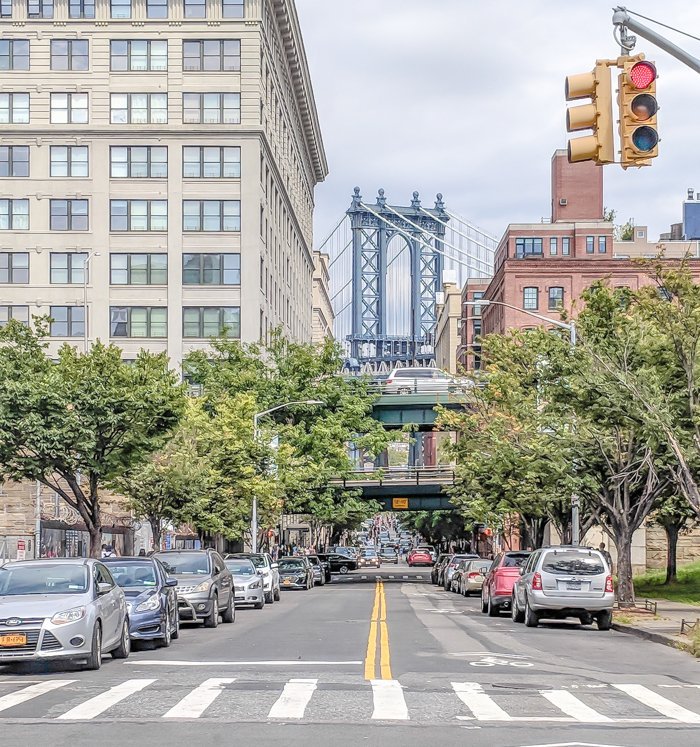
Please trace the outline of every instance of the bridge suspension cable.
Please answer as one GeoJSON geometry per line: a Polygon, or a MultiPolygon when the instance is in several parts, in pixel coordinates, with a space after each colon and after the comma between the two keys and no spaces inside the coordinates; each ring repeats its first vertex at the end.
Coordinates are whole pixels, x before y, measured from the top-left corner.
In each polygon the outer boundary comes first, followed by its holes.
{"type": "MultiPolygon", "coordinates": [[[[495,253],[497,239],[486,233],[464,220],[458,217],[453,218],[463,224],[471,226],[475,231],[481,235],[486,236],[494,242],[494,246],[489,246],[480,241],[472,236],[463,233],[455,228],[454,224],[443,221],[438,218],[421,206],[419,209],[425,214],[432,218],[437,222],[447,228],[451,231],[471,242],[476,244],[490,253],[495,253]]],[[[448,215],[452,217],[452,213],[448,215]]]]}

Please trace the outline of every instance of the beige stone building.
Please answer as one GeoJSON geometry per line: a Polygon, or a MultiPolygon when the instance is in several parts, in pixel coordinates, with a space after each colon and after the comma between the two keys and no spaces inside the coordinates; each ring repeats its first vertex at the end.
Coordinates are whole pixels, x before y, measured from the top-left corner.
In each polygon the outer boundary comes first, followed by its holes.
{"type": "Polygon", "coordinates": [[[436,319],[435,340],[434,344],[436,367],[454,374],[458,373],[458,362],[457,357],[460,344],[460,328],[462,312],[461,305],[462,300],[461,290],[456,281],[448,277],[444,280],[442,292],[438,297],[436,305],[436,319]]]}
{"type": "Polygon", "coordinates": [[[329,292],[330,283],[329,266],[329,256],[314,249],[313,301],[312,322],[312,342],[321,343],[325,338],[333,336],[333,328],[334,314],[329,292]]]}
{"type": "Polygon", "coordinates": [[[668,258],[700,258],[700,240],[684,240],[678,235],[681,231],[675,231],[659,238],[659,241],[650,241],[648,234],[648,226],[633,226],[633,237],[629,240],[614,240],[613,245],[614,258],[631,259],[640,258],[653,259],[661,254],[668,258]]]}
{"type": "MultiPolygon", "coordinates": [[[[315,185],[327,175],[327,165],[299,23],[293,0],[0,0],[0,324],[12,317],[28,323],[33,315],[51,316],[51,351],[66,342],[86,347],[96,339],[118,343],[129,360],[142,348],[166,352],[177,370],[188,350],[201,348],[222,331],[248,342],[263,339],[278,325],[292,340],[311,341],[313,284],[312,219],[315,185]]],[[[41,510],[35,506],[34,486],[26,486],[25,500],[13,499],[12,533],[33,533],[41,510]]],[[[58,515],[55,528],[80,531],[58,515]]],[[[0,538],[10,532],[0,513],[0,538]]]]}

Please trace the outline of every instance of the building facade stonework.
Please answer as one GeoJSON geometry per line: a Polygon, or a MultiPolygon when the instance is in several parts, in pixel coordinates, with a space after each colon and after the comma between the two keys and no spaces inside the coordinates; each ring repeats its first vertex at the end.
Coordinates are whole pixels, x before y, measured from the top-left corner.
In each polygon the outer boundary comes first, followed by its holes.
{"type": "Polygon", "coordinates": [[[329,256],[315,249],[314,254],[313,300],[312,341],[316,344],[322,343],[327,338],[333,338],[333,329],[334,313],[329,291],[330,286],[329,263],[329,256]]]}

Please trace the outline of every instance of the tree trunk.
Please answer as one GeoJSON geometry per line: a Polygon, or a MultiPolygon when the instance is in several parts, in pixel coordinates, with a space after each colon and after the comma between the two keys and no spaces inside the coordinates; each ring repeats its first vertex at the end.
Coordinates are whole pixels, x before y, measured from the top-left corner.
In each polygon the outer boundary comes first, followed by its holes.
{"type": "Polygon", "coordinates": [[[162,522],[160,517],[153,516],[149,516],[148,519],[151,529],[153,537],[153,548],[154,552],[158,552],[161,546],[162,530],[162,522]]]}
{"type": "Polygon", "coordinates": [[[617,560],[617,571],[618,581],[617,598],[620,607],[633,607],[635,603],[634,587],[633,582],[631,556],[631,535],[614,536],[618,555],[617,560]]]}
{"type": "Polygon", "coordinates": [[[667,557],[665,585],[675,582],[677,579],[677,547],[679,532],[679,528],[676,524],[670,523],[664,525],[667,541],[667,557]]]}
{"type": "Polygon", "coordinates": [[[90,538],[90,557],[93,558],[99,559],[101,555],[101,543],[102,545],[101,527],[91,523],[87,526],[90,538]]]}

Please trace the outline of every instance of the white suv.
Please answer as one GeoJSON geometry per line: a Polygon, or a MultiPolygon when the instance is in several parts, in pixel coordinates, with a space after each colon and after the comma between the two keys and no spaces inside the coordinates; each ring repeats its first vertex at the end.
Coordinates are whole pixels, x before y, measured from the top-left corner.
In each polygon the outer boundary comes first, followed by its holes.
{"type": "Polygon", "coordinates": [[[466,380],[458,379],[446,372],[435,368],[413,366],[393,369],[384,383],[384,394],[403,394],[419,392],[446,392],[459,390],[463,386],[468,386],[466,380]]]}

